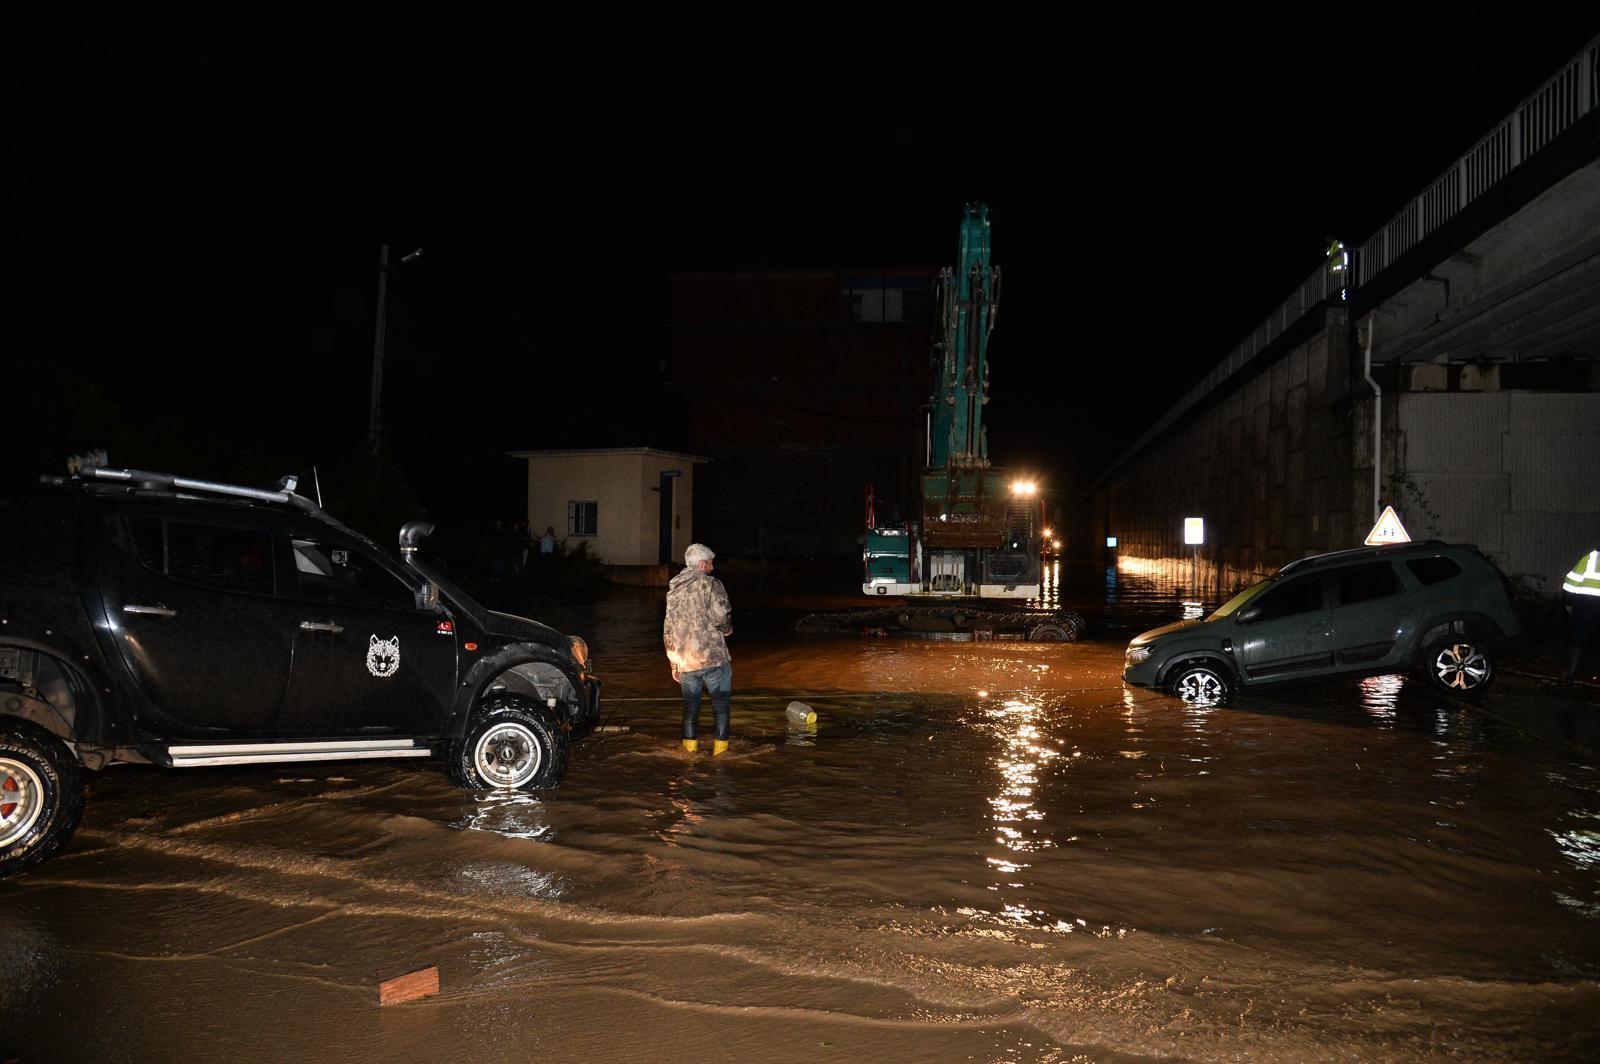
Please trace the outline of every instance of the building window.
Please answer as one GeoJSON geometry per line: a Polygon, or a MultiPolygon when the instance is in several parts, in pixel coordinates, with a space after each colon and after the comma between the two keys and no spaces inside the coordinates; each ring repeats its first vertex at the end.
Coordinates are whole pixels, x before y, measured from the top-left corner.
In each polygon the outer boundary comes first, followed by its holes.
{"type": "Polygon", "coordinates": [[[570,501],[568,505],[568,534],[578,536],[597,536],[597,501],[570,501]]]}

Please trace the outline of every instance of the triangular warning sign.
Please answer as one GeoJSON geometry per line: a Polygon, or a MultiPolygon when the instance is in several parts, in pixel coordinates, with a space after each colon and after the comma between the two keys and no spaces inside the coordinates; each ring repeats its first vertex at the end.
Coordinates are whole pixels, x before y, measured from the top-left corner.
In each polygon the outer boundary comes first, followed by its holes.
{"type": "Polygon", "coordinates": [[[1364,541],[1366,545],[1386,545],[1412,542],[1392,506],[1386,506],[1381,516],[1364,541]]]}

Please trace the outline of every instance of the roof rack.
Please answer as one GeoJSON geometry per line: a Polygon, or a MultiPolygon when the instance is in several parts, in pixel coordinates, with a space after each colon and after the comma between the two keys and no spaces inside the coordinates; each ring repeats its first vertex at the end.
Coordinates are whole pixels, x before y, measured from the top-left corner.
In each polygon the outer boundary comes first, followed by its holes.
{"type": "Polygon", "coordinates": [[[1449,546],[1443,540],[1431,539],[1423,541],[1360,547],[1325,553],[1294,560],[1286,564],[1278,571],[1280,575],[1286,575],[1294,571],[1336,561],[1346,560],[1362,557],[1375,557],[1384,553],[1406,548],[1436,547],[1449,546]]]}
{"type": "Polygon", "coordinates": [[[43,483],[61,485],[75,481],[100,480],[125,483],[137,489],[218,495],[288,506],[309,513],[321,513],[320,507],[310,499],[296,493],[298,478],[292,475],[281,478],[276,489],[264,489],[182,477],[172,474],[130,469],[111,469],[87,465],[72,477],[42,476],[43,483]]]}

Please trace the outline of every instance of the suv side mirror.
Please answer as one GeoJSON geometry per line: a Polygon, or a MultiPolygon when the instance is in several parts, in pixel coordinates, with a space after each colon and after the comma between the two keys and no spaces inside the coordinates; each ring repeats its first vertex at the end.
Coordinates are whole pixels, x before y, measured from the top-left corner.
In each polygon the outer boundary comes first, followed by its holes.
{"type": "Polygon", "coordinates": [[[424,610],[431,610],[437,607],[440,599],[440,592],[437,584],[431,581],[426,581],[416,594],[416,600],[418,608],[424,610]]]}
{"type": "Polygon", "coordinates": [[[1259,605],[1252,605],[1239,613],[1237,619],[1240,624],[1248,624],[1253,622],[1261,616],[1262,610],[1259,605]]]}

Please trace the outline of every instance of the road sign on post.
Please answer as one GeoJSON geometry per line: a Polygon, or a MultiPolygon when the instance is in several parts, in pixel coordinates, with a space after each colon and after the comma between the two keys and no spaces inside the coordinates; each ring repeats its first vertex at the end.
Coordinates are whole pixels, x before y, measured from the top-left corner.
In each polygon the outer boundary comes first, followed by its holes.
{"type": "Polygon", "coordinates": [[[1364,541],[1366,545],[1383,545],[1409,543],[1411,539],[1399,519],[1392,506],[1388,505],[1384,509],[1379,519],[1364,541]]]}

